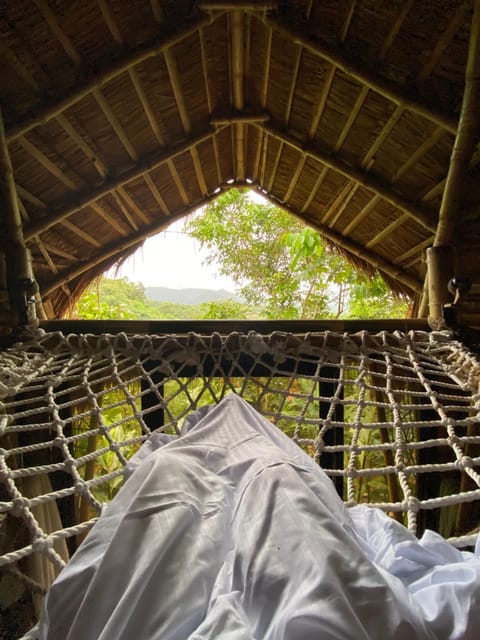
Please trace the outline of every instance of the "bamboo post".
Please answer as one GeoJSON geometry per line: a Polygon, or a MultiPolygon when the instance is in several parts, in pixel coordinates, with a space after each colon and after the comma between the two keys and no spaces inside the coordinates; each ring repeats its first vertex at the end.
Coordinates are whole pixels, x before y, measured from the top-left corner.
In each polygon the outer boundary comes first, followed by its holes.
{"type": "Polygon", "coordinates": [[[454,232],[457,215],[460,208],[464,178],[476,144],[480,127],[480,0],[475,0],[474,8],[471,25],[470,39],[465,76],[465,86],[457,133],[451,156],[449,169],[441,204],[437,229],[434,242],[435,247],[451,243],[454,232]]]}
{"type": "Polygon", "coordinates": [[[429,310],[428,321],[432,329],[439,330],[445,328],[445,323],[443,315],[443,309],[444,305],[451,301],[452,297],[448,289],[448,284],[450,280],[454,275],[454,254],[452,245],[432,247],[427,250],[427,262],[428,294],[429,310]]]}
{"type": "Polygon", "coordinates": [[[5,268],[3,276],[6,280],[9,305],[4,319],[8,325],[12,327],[19,324],[33,324],[36,318],[35,295],[38,293],[33,275],[30,251],[26,248],[23,233],[23,228],[11,161],[6,140],[2,113],[0,108],[0,184],[1,204],[4,211],[5,221],[5,247],[3,247],[5,268]]]}

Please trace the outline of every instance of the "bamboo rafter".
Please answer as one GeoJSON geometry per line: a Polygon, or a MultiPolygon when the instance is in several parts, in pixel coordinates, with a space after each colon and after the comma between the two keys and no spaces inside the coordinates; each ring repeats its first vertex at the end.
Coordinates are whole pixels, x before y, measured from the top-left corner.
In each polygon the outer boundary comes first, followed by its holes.
{"type": "Polygon", "coordinates": [[[156,185],[151,177],[148,173],[143,174],[143,178],[149,189],[151,193],[158,205],[163,215],[169,215],[170,213],[168,208],[156,185]]]}
{"type": "Polygon", "coordinates": [[[92,236],[92,235],[85,231],[77,225],[73,223],[70,220],[66,219],[60,222],[60,224],[73,233],[84,240],[88,243],[96,247],[100,247],[102,242],[97,239],[92,236]]]}
{"type": "Polygon", "coordinates": [[[169,32],[153,42],[147,43],[119,55],[112,64],[89,76],[82,82],[78,82],[75,87],[62,96],[39,107],[34,114],[18,122],[7,129],[6,135],[8,143],[38,126],[44,124],[87,96],[96,88],[101,88],[106,84],[131,68],[153,57],[161,55],[164,51],[192,35],[200,28],[209,24],[221,15],[216,13],[213,17],[206,15],[173,32],[169,32]]]}
{"type": "Polygon", "coordinates": [[[323,166],[318,175],[314,185],[307,199],[302,207],[301,214],[308,210],[311,204],[315,198],[330,168],[323,166]]]}
{"type": "Polygon", "coordinates": [[[182,209],[172,213],[167,219],[163,218],[160,222],[156,222],[138,231],[122,241],[113,243],[102,247],[100,251],[94,254],[86,261],[76,265],[65,273],[60,273],[57,278],[49,282],[45,282],[41,284],[41,291],[43,297],[49,296],[54,290],[61,286],[70,282],[87,271],[117,255],[121,255],[126,250],[149,237],[159,233],[173,222],[180,219],[186,215],[199,207],[207,204],[217,197],[217,192],[199,200],[182,209]]]}
{"type": "Polygon", "coordinates": [[[57,223],[75,213],[91,203],[108,194],[121,186],[163,164],[171,163],[174,158],[188,151],[190,147],[210,139],[217,132],[208,129],[194,136],[188,138],[176,145],[151,154],[140,160],[131,168],[119,175],[108,178],[103,184],[83,192],[75,194],[71,201],[62,208],[50,213],[47,219],[30,225],[25,231],[26,237],[28,239],[52,227],[57,223]]]}
{"type": "Polygon", "coordinates": [[[126,206],[123,200],[121,199],[119,194],[113,189],[110,194],[113,198],[116,204],[123,215],[128,222],[132,229],[136,231],[139,227],[133,216],[129,210],[126,206]]]}
{"type": "Polygon", "coordinates": [[[302,143],[286,132],[270,124],[262,124],[263,130],[280,142],[286,144],[320,163],[325,165],[371,190],[393,205],[403,210],[428,229],[435,230],[435,224],[434,215],[428,211],[423,209],[417,204],[410,201],[394,191],[381,180],[362,169],[353,167],[343,161],[341,157],[321,149],[318,145],[314,145],[307,143],[302,143]]]}
{"type": "Polygon", "coordinates": [[[110,214],[97,202],[90,204],[90,206],[98,215],[121,235],[126,237],[128,234],[128,230],[117,221],[115,217],[110,214]]]}
{"type": "Polygon", "coordinates": [[[327,61],[348,75],[354,78],[361,84],[365,85],[395,103],[441,126],[452,133],[456,133],[456,122],[449,116],[430,106],[425,105],[402,88],[367,69],[356,61],[345,56],[340,49],[331,46],[314,40],[302,30],[271,16],[267,15],[264,19],[269,26],[281,35],[327,61]]]}
{"type": "MultiPolygon", "coordinates": [[[[245,47],[244,34],[244,16],[242,12],[235,10],[230,15],[230,22],[231,40],[230,44],[231,52],[231,71],[233,103],[235,110],[239,111],[243,110],[245,101],[244,90],[245,64],[244,45],[245,47]]],[[[245,125],[239,122],[234,125],[235,137],[235,166],[236,178],[239,180],[245,180],[245,125]]]]}

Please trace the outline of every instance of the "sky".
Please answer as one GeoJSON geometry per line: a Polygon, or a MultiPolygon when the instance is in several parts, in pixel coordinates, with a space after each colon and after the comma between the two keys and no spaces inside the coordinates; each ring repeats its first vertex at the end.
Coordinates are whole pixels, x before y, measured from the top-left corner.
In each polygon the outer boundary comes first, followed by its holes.
{"type": "Polygon", "coordinates": [[[234,293],[237,287],[231,278],[219,275],[220,269],[218,265],[206,265],[205,262],[208,252],[202,249],[197,241],[189,237],[183,232],[184,220],[180,220],[171,225],[166,231],[146,240],[142,247],[124,263],[115,276],[115,270],[111,270],[107,273],[107,277],[126,277],[133,282],[140,282],[145,286],[162,286],[172,288],[189,288],[226,289],[234,293]]]}

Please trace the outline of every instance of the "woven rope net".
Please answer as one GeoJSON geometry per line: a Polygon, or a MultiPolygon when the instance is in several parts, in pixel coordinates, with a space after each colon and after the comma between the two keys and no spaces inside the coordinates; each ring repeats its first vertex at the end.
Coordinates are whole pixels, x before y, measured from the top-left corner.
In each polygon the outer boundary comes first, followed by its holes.
{"type": "Polygon", "coordinates": [[[302,335],[242,333],[174,336],[72,335],[38,333],[35,339],[0,353],[0,571],[0,604],[16,618],[23,616],[24,629],[11,628],[11,637],[35,624],[44,593],[98,517],[102,504],[109,501],[122,485],[124,465],[154,430],[178,434],[184,418],[200,406],[217,402],[228,393],[239,393],[326,469],[346,503],[367,502],[382,509],[419,535],[425,527],[436,529],[458,546],[471,545],[480,514],[480,444],[479,409],[480,362],[448,333],[409,332],[341,334],[327,331],[302,335]]]}

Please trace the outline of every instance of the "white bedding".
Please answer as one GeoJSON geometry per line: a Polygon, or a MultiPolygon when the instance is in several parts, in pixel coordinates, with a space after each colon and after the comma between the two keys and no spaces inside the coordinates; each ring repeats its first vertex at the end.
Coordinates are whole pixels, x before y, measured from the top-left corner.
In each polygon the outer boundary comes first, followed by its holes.
{"type": "Polygon", "coordinates": [[[130,462],[128,472],[132,474],[50,590],[40,628],[41,640],[204,640],[218,638],[226,640],[435,639],[477,639],[480,634],[480,554],[462,554],[431,532],[420,541],[380,512],[365,507],[345,508],[324,472],[292,442],[240,398],[232,394],[216,406],[201,409],[186,420],[181,437],[154,436],[130,462]]]}

